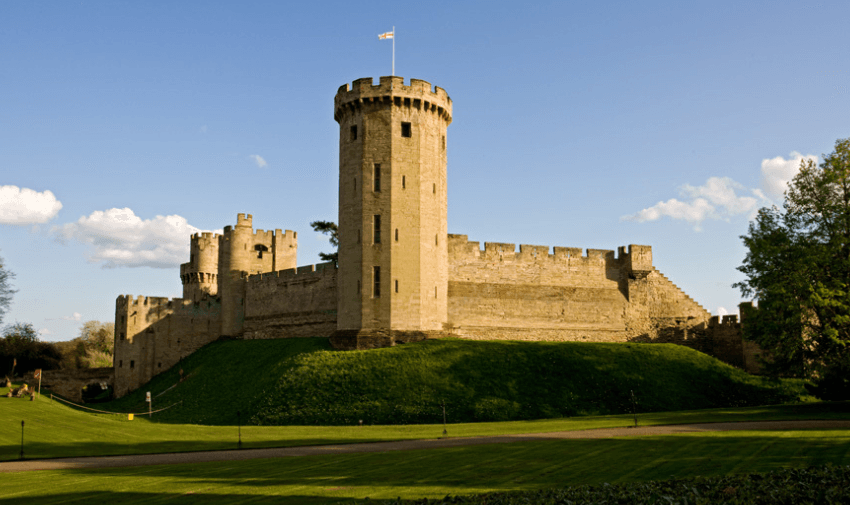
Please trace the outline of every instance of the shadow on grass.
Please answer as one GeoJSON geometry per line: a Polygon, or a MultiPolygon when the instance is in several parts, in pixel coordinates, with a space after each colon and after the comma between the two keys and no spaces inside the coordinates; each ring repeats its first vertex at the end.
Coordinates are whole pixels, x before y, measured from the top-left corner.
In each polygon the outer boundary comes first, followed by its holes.
{"type": "Polygon", "coordinates": [[[19,482],[3,487],[18,498],[36,497],[45,502],[65,496],[63,486],[75,486],[74,492],[81,500],[90,496],[101,497],[110,489],[127,490],[114,496],[123,504],[152,498],[180,497],[190,493],[216,500],[247,501],[265,497],[302,503],[319,503],[327,499],[395,498],[440,497],[450,494],[470,494],[488,491],[540,489],[585,484],[613,483],[745,473],[759,473],[786,467],[804,467],[829,463],[843,465],[850,463],[850,432],[843,430],[824,430],[804,434],[732,433],[589,440],[542,441],[395,452],[330,455],[126,468],[77,469],[35,474],[32,479],[49,478],[52,486],[32,486],[19,482]],[[27,491],[22,497],[16,494],[23,489],[27,491]]]}

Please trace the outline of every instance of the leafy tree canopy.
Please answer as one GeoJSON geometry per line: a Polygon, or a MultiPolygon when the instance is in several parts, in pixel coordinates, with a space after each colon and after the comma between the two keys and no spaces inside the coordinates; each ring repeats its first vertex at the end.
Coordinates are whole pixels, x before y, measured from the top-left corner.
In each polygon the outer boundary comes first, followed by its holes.
{"type": "Polygon", "coordinates": [[[20,375],[37,368],[51,369],[58,368],[61,354],[57,347],[51,343],[39,341],[37,332],[31,323],[15,323],[4,328],[0,340],[0,374],[7,375],[20,375]]]}
{"type": "Polygon", "coordinates": [[[738,268],[747,277],[736,285],[744,296],[758,299],[758,309],[745,312],[745,336],[758,344],[773,356],[767,370],[776,374],[822,379],[838,370],[850,370],[850,139],[839,139],[835,145],[835,151],[822,157],[824,161],[819,165],[810,160],[803,160],[799,172],[789,184],[783,207],[762,208],[742,238],[748,252],[742,266],[738,268]]]}
{"type": "MultiPolygon", "coordinates": [[[[338,232],[338,227],[336,223],[329,221],[315,221],[310,223],[310,225],[314,231],[329,235],[329,240],[332,246],[337,249],[339,245],[338,232]]],[[[327,262],[332,261],[336,264],[338,264],[338,249],[331,253],[319,253],[320,259],[327,262]]]]}

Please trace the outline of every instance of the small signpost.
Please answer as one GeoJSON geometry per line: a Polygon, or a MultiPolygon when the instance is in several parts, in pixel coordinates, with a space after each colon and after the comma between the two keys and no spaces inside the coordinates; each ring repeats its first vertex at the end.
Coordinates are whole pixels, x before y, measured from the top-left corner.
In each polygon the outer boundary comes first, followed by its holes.
{"type": "Polygon", "coordinates": [[[152,409],[151,392],[148,391],[146,394],[146,400],[144,400],[148,403],[149,409],[149,418],[152,418],[152,409]]]}
{"type": "Polygon", "coordinates": [[[34,379],[38,379],[38,391],[37,395],[40,399],[40,391],[42,375],[42,369],[36,369],[34,372],[34,379]]]}
{"type": "Polygon", "coordinates": [[[443,413],[443,425],[444,423],[443,437],[447,437],[448,433],[447,434],[446,423],[446,411],[445,404],[444,400],[441,404],[443,413]]]}

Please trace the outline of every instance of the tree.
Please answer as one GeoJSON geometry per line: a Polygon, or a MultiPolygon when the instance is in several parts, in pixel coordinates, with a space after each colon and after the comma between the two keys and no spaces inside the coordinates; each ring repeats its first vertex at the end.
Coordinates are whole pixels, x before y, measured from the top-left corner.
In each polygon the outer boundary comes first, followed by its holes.
{"type": "Polygon", "coordinates": [[[62,367],[75,369],[80,368],[89,368],[108,367],[112,366],[114,343],[114,324],[110,322],[102,322],[93,320],[83,323],[79,336],[70,341],[57,343],[62,355],[62,367]]]}
{"type": "Polygon", "coordinates": [[[37,333],[32,324],[28,323],[15,323],[4,328],[0,340],[0,374],[19,375],[38,368],[49,369],[58,368],[61,357],[60,351],[51,343],[39,341],[37,333]]]}
{"type": "Polygon", "coordinates": [[[0,256],[0,324],[2,324],[3,318],[9,309],[11,304],[12,296],[17,290],[12,289],[11,282],[15,274],[7,269],[3,260],[0,256]]]}
{"type": "MultiPolygon", "coordinates": [[[[338,227],[336,223],[328,221],[315,221],[310,223],[313,230],[324,234],[328,234],[330,243],[337,249],[339,245],[338,232],[338,227]]],[[[327,262],[332,261],[336,264],[338,264],[338,249],[332,253],[319,253],[320,259],[327,262]]]]}
{"type": "Polygon", "coordinates": [[[773,357],[766,370],[775,374],[819,379],[823,383],[826,378],[850,370],[850,139],[838,139],[833,153],[824,156],[820,166],[810,160],[801,162],[800,170],[788,187],[782,209],[775,207],[760,209],[754,221],[750,223],[747,235],[741,237],[748,251],[742,266],[738,268],[747,278],[735,285],[747,297],[758,299],[758,309],[743,313],[745,338],[755,342],[773,357]]]}

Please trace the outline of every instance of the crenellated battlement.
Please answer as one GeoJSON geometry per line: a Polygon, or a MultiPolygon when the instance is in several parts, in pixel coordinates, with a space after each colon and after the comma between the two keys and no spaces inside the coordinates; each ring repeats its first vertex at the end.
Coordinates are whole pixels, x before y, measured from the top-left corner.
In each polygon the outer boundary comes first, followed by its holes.
{"type": "MultiPolygon", "coordinates": [[[[449,257],[456,261],[474,260],[479,259],[524,262],[549,261],[560,262],[581,260],[597,262],[601,260],[606,261],[621,261],[628,256],[624,247],[619,248],[621,256],[617,257],[614,250],[593,249],[589,248],[584,252],[583,248],[520,244],[518,251],[515,243],[485,242],[482,250],[478,241],[469,241],[467,235],[449,234],[448,239],[449,257]]],[[[644,247],[631,245],[628,250],[637,247],[644,247]]]]}
{"type": "Polygon", "coordinates": [[[160,306],[174,307],[181,306],[187,306],[193,304],[192,300],[181,298],[177,298],[159,297],[139,295],[134,297],[133,295],[119,295],[116,300],[116,307],[121,308],[128,308],[143,306],[151,307],[160,306]]]}
{"type": "Polygon", "coordinates": [[[401,107],[409,107],[424,111],[431,111],[451,124],[452,118],[452,101],[444,89],[436,86],[432,87],[429,82],[418,79],[410,79],[410,85],[404,86],[404,77],[392,76],[381,76],[378,84],[374,86],[372,78],[363,78],[353,81],[352,85],[346,84],[340,87],[335,98],[335,112],[334,117],[337,122],[347,113],[352,112],[366,106],[394,105],[401,107]]]}
{"type": "Polygon", "coordinates": [[[301,279],[310,276],[317,277],[329,275],[333,275],[336,271],[338,267],[332,262],[302,266],[295,268],[257,274],[248,276],[248,283],[257,283],[273,281],[281,279],[301,279]]]}

